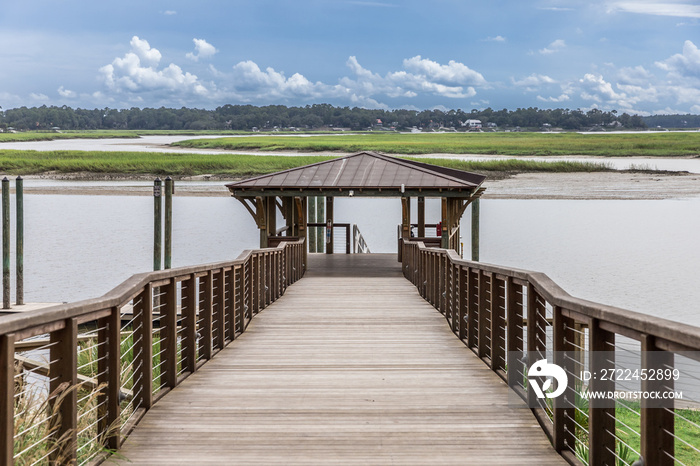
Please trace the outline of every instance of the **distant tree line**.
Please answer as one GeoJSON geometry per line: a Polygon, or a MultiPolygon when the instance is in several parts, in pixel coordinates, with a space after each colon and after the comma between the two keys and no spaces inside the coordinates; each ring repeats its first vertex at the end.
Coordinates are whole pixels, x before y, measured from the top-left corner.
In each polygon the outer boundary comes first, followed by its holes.
{"type": "Polygon", "coordinates": [[[659,127],[666,128],[675,128],[679,129],[688,128],[700,128],[700,115],[687,114],[685,115],[655,115],[642,118],[649,128],[655,128],[659,127]]]}
{"type": "Polygon", "coordinates": [[[55,128],[70,130],[120,129],[137,130],[251,130],[255,128],[263,131],[278,128],[314,129],[328,127],[362,130],[373,127],[404,129],[417,128],[427,129],[450,128],[465,128],[468,120],[480,120],[483,127],[535,129],[542,128],[560,128],[568,130],[577,130],[589,128],[646,128],[644,118],[626,113],[619,114],[614,110],[609,112],[593,109],[588,111],[564,109],[519,108],[515,110],[496,110],[490,109],[465,111],[461,110],[373,110],[354,107],[336,107],[329,104],[315,104],[303,107],[235,105],[225,105],[212,110],[185,108],[176,109],[172,108],[88,109],[75,109],[65,106],[24,107],[0,111],[0,128],[13,128],[17,130],[48,130],[55,128]]]}

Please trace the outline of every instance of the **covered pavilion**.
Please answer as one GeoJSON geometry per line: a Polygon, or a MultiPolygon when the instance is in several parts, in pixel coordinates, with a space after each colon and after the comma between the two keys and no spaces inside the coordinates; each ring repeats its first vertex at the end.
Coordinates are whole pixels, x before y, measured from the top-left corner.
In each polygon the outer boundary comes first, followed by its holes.
{"type": "Polygon", "coordinates": [[[354,154],[305,166],[235,182],[226,185],[234,197],[242,203],[253,217],[260,231],[260,248],[276,246],[280,241],[293,240],[307,237],[307,203],[309,197],[325,196],[328,234],[332,236],[333,216],[333,198],[338,197],[393,197],[401,199],[402,213],[400,238],[411,237],[411,198],[417,198],[417,239],[425,238],[425,198],[440,198],[442,202],[441,224],[442,228],[440,244],[442,248],[460,250],[460,219],[468,205],[479,199],[485,189],[481,186],[486,177],[479,174],[389,156],[373,152],[359,152],[354,154]],[[282,228],[277,228],[277,212],[278,208],[286,223],[282,228]]]}

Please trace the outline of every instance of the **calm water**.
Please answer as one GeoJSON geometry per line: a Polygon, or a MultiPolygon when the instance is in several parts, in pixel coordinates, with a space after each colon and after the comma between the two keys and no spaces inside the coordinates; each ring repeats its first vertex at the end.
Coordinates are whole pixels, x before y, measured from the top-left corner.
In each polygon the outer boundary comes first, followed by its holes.
{"type": "MultiPolygon", "coordinates": [[[[626,201],[512,200],[481,200],[481,261],[544,272],[573,295],[700,326],[700,288],[697,284],[700,260],[700,198],[683,200],[626,201]]],[[[25,301],[30,302],[63,302],[95,297],[106,292],[134,273],[148,271],[152,266],[152,198],[145,196],[103,196],[25,195],[25,301]]],[[[252,218],[240,203],[228,197],[177,197],[173,198],[174,216],[173,266],[179,266],[233,259],[243,250],[257,247],[258,234],[252,218]]],[[[398,199],[338,199],[336,203],[336,221],[357,223],[373,252],[396,252],[396,227],[400,222],[400,203],[398,199]]],[[[427,200],[426,221],[432,224],[438,220],[439,200],[427,200]]],[[[469,250],[470,213],[468,209],[462,224],[465,248],[469,250]]]]}

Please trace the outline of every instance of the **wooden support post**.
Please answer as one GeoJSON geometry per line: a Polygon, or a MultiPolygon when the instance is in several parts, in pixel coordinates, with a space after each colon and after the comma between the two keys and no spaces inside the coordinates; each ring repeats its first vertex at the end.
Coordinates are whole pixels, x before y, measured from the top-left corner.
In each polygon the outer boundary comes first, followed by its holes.
{"type": "Polygon", "coordinates": [[[507,333],[507,355],[508,361],[507,374],[509,388],[522,387],[524,369],[522,359],[524,337],[523,314],[523,296],[521,292],[522,287],[516,285],[511,277],[508,277],[506,282],[507,290],[507,313],[506,317],[507,333]]]}
{"type": "Polygon", "coordinates": [[[468,294],[468,269],[462,266],[458,266],[459,293],[460,293],[457,316],[458,320],[458,338],[463,342],[467,336],[467,328],[466,321],[469,295],[468,294]]]}
{"type": "Polygon", "coordinates": [[[188,279],[182,282],[181,295],[181,311],[182,327],[184,327],[182,342],[182,365],[183,369],[191,373],[195,372],[196,368],[197,327],[197,279],[195,274],[191,274],[188,279]]]}
{"type": "Polygon", "coordinates": [[[467,331],[467,345],[469,348],[473,348],[477,347],[478,340],[479,307],[479,303],[478,299],[479,293],[479,271],[477,270],[468,269],[468,308],[467,331]]]}
{"type": "Polygon", "coordinates": [[[134,379],[136,384],[134,388],[135,406],[147,409],[150,409],[153,403],[153,378],[152,369],[153,365],[152,330],[153,326],[152,315],[153,308],[152,285],[148,282],[136,300],[137,304],[134,310],[135,345],[134,354],[139,355],[139,361],[134,361],[135,369],[134,379]]]}
{"type": "Polygon", "coordinates": [[[10,309],[11,305],[10,276],[10,199],[9,180],[6,176],[2,181],[2,222],[3,268],[3,309],[10,309]]]}
{"type": "MultiPolygon", "coordinates": [[[[50,463],[71,464],[76,462],[77,434],[77,337],[78,332],[77,319],[71,318],[65,320],[64,328],[51,333],[50,361],[50,374],[49,391],[54,396],[50,401],[52,407],[59,402],[58,412],[59,420],[56,428],[52,433],[53,440],[62,442],[57,442],[58,448],[52,452],[49,459],[50,463]]],[[[115,388],[118,394],[119,386],[115,388]]]]}
{"type": "Polygon", "coordinates": [[[24,305],[24,283],[23,279],[24,253],[24,226],[23,203],[23,180],[21,176],[16,177],[16,299],[15,301],[17,305],[24,305]]]}
{"type": "Polygon", "coordinates": [[[326,254],[333,254],[334,244],[333,224],[334,222],[334,210],[333,203],[334,199],[331,195],[326,198],[326,227],[325,236],[326,250],[326,254]]]}
{"type": "Polygon", "coordinates": [[[223,269],[219,269],[214,276],[214,286],[216,290],[214,299],[213,308],[216,333],[213,344],[215,349],[220,350],[224,348],[225,344],[225,329],[226,325],[225,310],[225,274],[223,269]]]}
{"type": "Polygon", "coordinates": [[[268,236],[277,236],[277,211],[276,196],[270,196],[265,198],[267,202],[266,211],[267,217],[266,221],[268,236]]]}
{"type": "MultiPolygon", "coordinates": [[[[312,196],[308,198],[308,215],[309,223],[316,223],[316,218],[317,210],[316,206],[317,198],[312,196]]],[[[316,241],[317,229],[312,227],[308,233],[308,248],[310,253],[314,253],[318,252],[317,249],[317,239],[316,241]]]]}
{"type": "Polygon", "coordinates": [[[153,197],[154,195],[154,233],[153,266],[154,271],[160,270],[162,261],[161,259],[162,239],[162,204],[161,200],[162,188],[162,181],[157,177],[154,181],[153,197]]]}
{"type": "Polygon", "coordinates": [[[0,335],[0,464],[9,465],[13,465],[14,445],[14,394],[15,390],[14,367],[14,334],[0,335]]]}
{"type": "Polygon", "coordinates": [[[267,223],[267,204],[266,199],[259,196],[255,198],[256,208],[256,220],[260,233],[260,248],[268,248],[268,235],[269,235],[267,223]]]}
{"type": "Polygon", "coordinates": [[[472,213],[471,232],[471,255],[472,261],[479,261],[479,242],[480,220],[480,200],[481,199],[477,198],[473,200],[471,209],[472,213]]]}
{"type": "Polygon", "coordinates": [[[201,344],[200,353],[203,359],[207,360],[211,359],[213,351],[212,345],[213,335],[212,323],[213,319],[212,305],[213,301],[213,273],[210,269],[206,276],[200,278],[200,284],[199,289],[201,296],[200,300],[201,304],[199,311],[202,323],[199,329],[201,344]]]}
{"type": "Polygon", "coordinates": [[[450,219],[447,198],[443,197],[441,201],[441,209],[442,213],[441,217],[442,227],[441,244],[441,248],[445,249],[449,249],[449,241],[450,219]]]}
{"type": "Polygon", "coordinates": [[[165,217],[164,252],[164,269],[171,269],[172,253],[172,229],[173,225],[172,208],[173,180],[169,175],[165,180],[165,217]]]}
{"type": "MultiPolygon", "coordinates": [[[[326,217],[325,206],[326,202],[325,197],[318,197],[316,201],[316,222],[321,223],[326,223],[326,217]]],[[[315,247],[317,253],[323,253],[325,250],[326,239],[325,238],[325,229],[322,227],[313,227],[317,228],[316,241],[316,249],[315,247]]]]}
{"type": "Polygon", "coordinates": [[[575,380],[571,375],[579,376],[574,363],[576,349],[574,345],[574,320],[564,316],[560,307],[556,306],[553,309],[553,363],[564,369],[570,381],[564,394],[553,399],[553,445],[556,451],[560,453],[564,451],[575,451],[575,405],[576,391],[575,380]]]}
{"type": "Polygon", "coordinates": [[[419,196],[417,202],[417,223],[418,221],[417,230],[417,236],[422,238],[425,237],[425,197],[419,196]]]}
{"type": "MultiPolygon", "coordinates": [[[[615,409],[615,400],[591,398],[589,402],[589,464],[596,465],[608,464],[612,465],[616,464],[615,409]]],[[[599,319],[592,319],[589,328],[589,352],[590,372],[596,374],[601,374],[605,371],[611,371],[615,369],[614,352],[615,334],[601,328],[599,319]]],[[[615,381],[594,376],[589,383],[589,392],[598,392],[605,393],[615,390],[615,381]]]]}
{"type": "MultiPolygon", "coordinates": [[[[675,432],[674,400],[672,398],[651,400],[646,398],[641,401],[641,453],[646,464],[663,466],[677,464],[674,460],[675,454],[675,442],[673,436],[675,432]]],[[[641,349],[641,368],[649,373],[659,370],[674,370],[674,353],[659,350],[656,346],[654,337],[650,335],[643,335],[641,349]]],[[[660,393],[673,391],[675,381],[671,378],[657,377],[643,379],[640,391],[647,393],[660,393]]]]}
{"type": "Polygon", "coordinates": [[[483,271],[478,271],[478,324],[477,328],[478,338],[478,348],[477,353],[480,358],[488,357],[488,334],[487,309],[488,311],[486,294],[489,287],[488,278],[483,271]]]}
{"type": "Polygon", "coordinates": [[[113,431],[106,439],[106,447],[112,449],[118,449],[121,443],[119,429],[114,429],[120,416],[121,368],[121,310],[115,306],[108,317],[99,320],[99,330],[98,341],[102,343],[98,347],[98,381],[100,385],[105,384],[106,386],[98,396],[97,401],[99,406],[98,415],[99,420],[98,431],[104,433],[113,431]]]}
{"type": "Polygon", "coordinates": [[[178,363],[177,344],[178,335],[177,330],[177,302],[176,283],[174,279],[171,279],[169,284],[164,286],[165,292],[164,294],[165,302],[161,308],[161,313],[165,314],[161,319],[161,345],[165,339],[165,349],[162,355],[165,359],[165,363],[161,366],[165,374],[165,383],[167,387],[174,388],[177,384],[177,367],[178,363]]]}
{"type": "Polygon", "coordinates": [[[407,239],[411,238],[411,201],[410,197],[401,197],[402,209],[402,238],[407,239]]]}
{"type": "Polygon", "coordinates": [[[228,284],[227,282],[228,298],[227,317],[228,321],[227,325],[229,329],[230,342],[236,338],[236,319],[237,307],[236,302],[238,298],[236,291],[236,276],[235,269],[233,265],[228,273],[228,284]]]}
{"type": "Polygon", "coordinates": [[[506,285],[505,280],[500,279],[494,274],[491,278],[491,287],[490,291],[491,301],[491,327],[490,331],[491,339],[491,366],[494,371],[502,370],[506,370],[506,285]]]}

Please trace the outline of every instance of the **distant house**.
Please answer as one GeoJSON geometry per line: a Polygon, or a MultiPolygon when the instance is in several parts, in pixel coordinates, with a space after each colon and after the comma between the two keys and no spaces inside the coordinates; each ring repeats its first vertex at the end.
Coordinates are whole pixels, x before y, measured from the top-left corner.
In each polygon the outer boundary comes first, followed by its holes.
{"type": "Polygon", "coordinates": [[[469,119],[462,123],[460,122],[462,127],[465,127],[469,129],[480,129],[482,128],[482,124],[481,120],[473,119],[469,119]]]}

